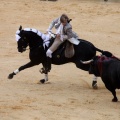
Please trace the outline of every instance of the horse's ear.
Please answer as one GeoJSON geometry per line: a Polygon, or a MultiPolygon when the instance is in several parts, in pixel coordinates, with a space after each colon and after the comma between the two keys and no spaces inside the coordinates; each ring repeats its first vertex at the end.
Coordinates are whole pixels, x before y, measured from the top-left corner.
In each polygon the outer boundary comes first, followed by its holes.
{"type": "Polygon", "coordinates": [[[21,31],[22,30],[22,26],[20,24],[19,30],[21,31]]]}

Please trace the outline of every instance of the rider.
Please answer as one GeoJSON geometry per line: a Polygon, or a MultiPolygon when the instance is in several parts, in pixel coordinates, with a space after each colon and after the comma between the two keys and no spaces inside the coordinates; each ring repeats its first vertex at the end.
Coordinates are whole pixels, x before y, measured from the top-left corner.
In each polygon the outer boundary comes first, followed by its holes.
{"type": "Polygon", "coordinates": [[[57,18],[53,20],[50,24],[48,30],[47,28],[47,32],[51,32],[53,27],[55,27],[56,31],[59,27],[61,23],[60,20],[61,15],[60,17],[57,18]]]}
{"type": "Polygon", "coordinates": [[[46,54],[47,58],[48,70],[49,72],[51,68],[51,62],[52,54],[58,47],[58,46],[66,40],[71,41],[75,41],[73,40],[79,39],[79,38],[76,33],[72,31],[72,27],[70,23],[69,24],[70,20],[66,14],[62,14],[60,17],[54,20],[53,21],[50,25],[47,31],[51,31],[51,30],[55,25],[56,30],[57,28],[56,36],[55,40],[49,49],[47,50],[46,54]]]}

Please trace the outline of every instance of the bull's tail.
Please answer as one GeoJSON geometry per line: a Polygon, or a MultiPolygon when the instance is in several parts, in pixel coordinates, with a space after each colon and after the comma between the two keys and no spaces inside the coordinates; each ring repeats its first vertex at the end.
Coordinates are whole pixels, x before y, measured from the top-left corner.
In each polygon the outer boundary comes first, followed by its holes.
{"type": "Polygon", "coordinates": [[[111,52],[107,51],[104,51],[100,49],[95,47],[96,51],[100,52],[100,54],[101,52],[103,56],[104,55],[108,57],[112,57],[113,56],[111,52]]]}

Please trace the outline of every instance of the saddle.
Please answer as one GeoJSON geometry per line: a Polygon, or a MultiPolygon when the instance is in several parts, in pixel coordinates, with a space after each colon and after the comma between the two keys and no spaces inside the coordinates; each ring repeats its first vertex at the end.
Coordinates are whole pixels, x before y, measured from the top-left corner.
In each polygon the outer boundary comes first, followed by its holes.
{"type": "MultiPolygon", "coordinates": [[[[70,58],[74,56],[75,52],[74,48],[74,44],[66,40],[66,41],[61,44],[57,49],[59,49],[59,54],[61,54],[64,50],[65,52],[65,56],[66,58],[70,58]]],[[[55,39],[52,39],[50,42],[49,47],[52,45],[55,39]]]]}

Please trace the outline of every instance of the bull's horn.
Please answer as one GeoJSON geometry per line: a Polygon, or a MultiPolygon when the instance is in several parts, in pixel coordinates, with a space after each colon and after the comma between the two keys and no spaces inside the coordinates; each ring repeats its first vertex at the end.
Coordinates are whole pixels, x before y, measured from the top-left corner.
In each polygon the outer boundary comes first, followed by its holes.
{"type": "Polygon", "coordinates": [[[81,63],[86,64],[90,64],[93,60],[92,58],[91,60],[85,61],[80,60],[81,63]]]}

